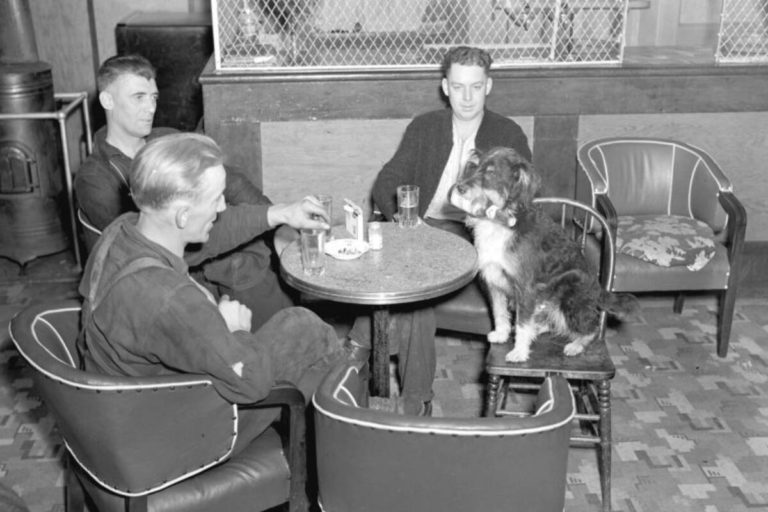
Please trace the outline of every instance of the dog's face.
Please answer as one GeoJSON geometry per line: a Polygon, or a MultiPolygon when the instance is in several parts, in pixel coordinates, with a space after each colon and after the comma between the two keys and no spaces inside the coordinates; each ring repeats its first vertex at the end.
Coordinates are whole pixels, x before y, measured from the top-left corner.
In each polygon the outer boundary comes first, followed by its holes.
{"type": "Polygon", "coordinates": [[[451,204],[475,217],[485,217],[504,221],[510,225],[514,225],[515,214],[521,207],[526,208],[530,206],[540,185],[540,179],[529,162],[522,157],[514,149],[501,147],[492,149],[480,156],[479,162],[469,162],[462,176],[452,188],[449,196],[451,204]]]}

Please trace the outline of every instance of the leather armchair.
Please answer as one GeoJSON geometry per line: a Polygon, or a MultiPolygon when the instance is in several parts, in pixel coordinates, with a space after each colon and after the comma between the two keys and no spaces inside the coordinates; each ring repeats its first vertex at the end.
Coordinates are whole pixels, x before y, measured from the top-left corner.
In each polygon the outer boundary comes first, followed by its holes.
{"type": "Polygon", "coordinates": [[[34,370],[36,389],[54,417],[69,454],[66,495],[66,510],[84,510],[83,490],[100,511],[135,510],[147,511],[264,510],[288,501],[293,512],[307,508],[305,489],[305,405],[303,395],[291,385],[278,385],[268,398],[252,407],[281,407],[288,415],[288,445],[284,447],[279,433],[271,427],[236,455],[230,456],[238,435],[238,407],[226,401],[216,393],[210,381],[202,376],[116,377],[82,371],[76,346],[80,320],[80,302],[67,302],[33,305],[19,313],[10,323],[11,337],[19,352],[34,370]]]}
{"type": "Polygon", "coordinates": [[[367,383],[360,365],[345,363],[332,369],[314,395],[319,494],[320,507],[327,512],[342,512],[412,510],[466,511],[471,510],[525,510],[545,512],[562,512],[564,504],[569,435],[575,408],[573,396],[566,380],[558,375],[547,377],[529,416],[497,418],[438,418],[405,416],[367,408],[368,400],[367,383]]]}
{"type": "Polygon", "coordinates": [[[734,194],[731,183],[716,162],[703,150],[682,142],[672,140],[629,137],[614,137],[590,141],[581,146],[578,152],[577,199],[593,206],[606,218],[613,229],[618,229],[619,221],[623,216],[653,215],[680,216],[699,220],[708,225],[714,234],[715,256],[702,269],[693,272],[684,266],[663,267],[619,252],[616,257],[613,290],[625,292],[678,292],[674,308],[679,314],[683,305],[683,291],[715,290],[719,298],[717,354],[726,357],[737,291],[739,265],[745,236],[747,218],[745,210],[734,194]]]}

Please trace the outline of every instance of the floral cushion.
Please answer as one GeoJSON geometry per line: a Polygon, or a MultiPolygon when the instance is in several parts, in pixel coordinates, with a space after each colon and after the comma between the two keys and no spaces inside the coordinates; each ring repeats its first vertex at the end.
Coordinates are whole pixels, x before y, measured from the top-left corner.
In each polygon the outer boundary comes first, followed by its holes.
{"type": "Polygon", "coordinates": [[[618,253],[626,254],[660,266],[684,266],[693,271],[701,269],[711,260],[715,253],[715,245],[711,228],[703,222],[686,217],[671,215],[647,216],[619,216],[616,245],[618,253]]]}

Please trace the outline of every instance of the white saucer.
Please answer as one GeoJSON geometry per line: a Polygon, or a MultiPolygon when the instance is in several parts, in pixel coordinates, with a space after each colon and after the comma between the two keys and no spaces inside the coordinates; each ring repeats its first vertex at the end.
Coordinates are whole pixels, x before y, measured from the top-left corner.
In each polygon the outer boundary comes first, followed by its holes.
{"type": "Polygon", "coordinates": [[[335,239],[330,241],[325,244],[325,253],[337,259],[344,260],[348,260],[355,259],[361,256],[369,250],[369,243],[350,238],[346,238],[344,239],[335,239]]]}

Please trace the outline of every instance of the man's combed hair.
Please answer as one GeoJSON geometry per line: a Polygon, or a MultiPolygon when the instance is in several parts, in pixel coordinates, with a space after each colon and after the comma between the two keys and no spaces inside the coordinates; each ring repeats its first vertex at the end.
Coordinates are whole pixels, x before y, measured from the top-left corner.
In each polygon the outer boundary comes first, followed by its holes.
{"type": "Polygon", "coordinates": [[[488,52],[480,48],[464,46],[458,46],[450,49],[444,56],[441,68],[444,77],[447,77],[448,72],[453,64],[468,65],[474,65],[483,67],[487,76],[490,72],[492,62],[492,58],[488,52]]]}
{"type": "Polygon", "coordinates": [[[137,154],[132,162],[129,177],[129,184],[134,202],[140,210],[149,209],[156,210],[164,208],[177,199],[194,199],[201,193],[200,186],[202,177],[206,169],[223,164],[223,155],[218,145],[209,136],[193,133],[176,133],[154,139],[145,145],[137,154]]]}
{"type": "Polygon", "coordinates": [[[104,62],[99,69],[97,75],[97,86],[99,91],[103,91],[119,77],[126,74],[130,74],[140,76],[149,80],[156,78],[156,70],[149,60],[142,56],[137,54],[131,54],[129,55],[120,55],[111,57],[104,62]]]}

